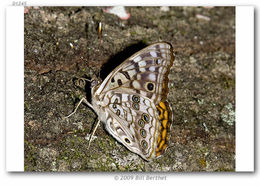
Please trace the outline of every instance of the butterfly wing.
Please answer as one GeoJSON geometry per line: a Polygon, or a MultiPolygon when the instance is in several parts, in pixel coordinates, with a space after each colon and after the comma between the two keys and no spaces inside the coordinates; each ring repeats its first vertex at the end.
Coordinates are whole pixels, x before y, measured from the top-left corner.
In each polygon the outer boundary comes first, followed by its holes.
{"type": "Polygon", "coordinates": [[[168,75],[174,59],[173,50],[171,45],[167,43],[162,42],[151,45],[136,53],[125,61],[111,73],[108,76],[99,87],[93,96],[99,97],[100,101],[104,103],[104,112],[99,113],[104,120],[106,128],[110,134],[123,144],[130,150],[138,154],[142,157],[147,160],[160,156],[166,150],[168,139],[168,135],[172,121],[172,112],[170,107],[166,100],[168,92],[168,75]]]}
{"type": "Polygon", "coordinates": [[[108,132],[112,134],[115,138],[126,146],[129,150],[138,154],[145,159],[148,160],[155,154],[156,144],[156,136],[158,136],[159,126],[158,116],[155,104],[149,99],[135,95],[132,95],[125,93],[122,94],[116,93],[111,96],[111,102],[106,109],[107,117],[107,123],[106,128],[108,132]]]}
{"type": "Polygon", "coordinates": [[[173,49],[170,43],[160,42],[151,45],[141,50],[126,60],[111,73],[107,77],[103,82],[96,92],[96,94],[105,94],[109,91],[114,90],[124,91],[122,92],[128,91],[140,94],[153,100],[157,105],[161,100],[165,100],[167,98],[168,90],[168,75],[173,64],[174,58],[173,49]]]}

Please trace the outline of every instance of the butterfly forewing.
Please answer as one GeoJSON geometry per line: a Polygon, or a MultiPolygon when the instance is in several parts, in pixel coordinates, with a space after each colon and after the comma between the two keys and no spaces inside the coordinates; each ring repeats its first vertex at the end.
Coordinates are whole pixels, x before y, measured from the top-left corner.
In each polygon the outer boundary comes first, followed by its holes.
{"type": "Polygon", "coordinates": [[[144,95],[158,103],[162,98],[166,98],[168,91],[168,75],[174,59],[172,46],[167,43],[156,43],[145,48],[132,56],[125,61],[110,74],[104,81],[97,91],[98,94],[101,93],[105,94],[108,91],[118,88],[123,91],[132,91],[134,88],[139,94],[144,95]]]}
{"type": "Polygon", "coordinates": [[[168,92],[168,75],[174,59],[173,50],[171,45],[167,43],[161,42],[149,46],[138,52],[126,60],[119,66],[109,74],[107,78],[102,82],[97,91],[93,92],[93,102],[97,102],[93,106],[99,117],[105,124],[106,128],[110,134],[123,144],[130,150],[138,154],[142,157],[147,160],[160,156],[164,152],[168,145],[170,127],[172,122],[172,113],[171,108],[166,100],[168,92]]]}

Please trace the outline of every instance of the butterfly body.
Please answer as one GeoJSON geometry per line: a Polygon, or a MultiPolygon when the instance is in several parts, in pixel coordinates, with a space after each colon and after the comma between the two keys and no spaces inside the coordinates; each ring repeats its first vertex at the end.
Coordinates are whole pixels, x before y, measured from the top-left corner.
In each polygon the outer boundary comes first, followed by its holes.
{"type": "Polygon", "coordinates": [[[168,75],[172,66],[174,58],[173,51],[171,44],[160,42],[149,46],[138,52],[126,60],[108,75],[103,82],[99,79],[92,81],[92,105],[99,118],[105,125],[106,130],[116,139],[131,151],[139,155],[146,160],[150,160],[163,154],[168,145],[170,127],[172,123],[172,111],[168,102],[166,101],[168,92],[168,75]]]}

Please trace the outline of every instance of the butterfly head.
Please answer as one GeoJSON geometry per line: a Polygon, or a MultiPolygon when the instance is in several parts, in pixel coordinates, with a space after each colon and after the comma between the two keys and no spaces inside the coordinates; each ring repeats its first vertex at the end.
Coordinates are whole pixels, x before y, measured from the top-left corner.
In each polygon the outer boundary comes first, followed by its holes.
{"type": "Polygon", "coordinates": [[[95,92],[102,82],[101,78],[100,78],[95,75],[94,75],[90,81],[91,83],[91,89],[95,92]]]}
{"type": "Polygon", "coordinates": [[[95,87],[103,81],[99,78],[95,76],[91,79],[91,88],[95,87]]]}

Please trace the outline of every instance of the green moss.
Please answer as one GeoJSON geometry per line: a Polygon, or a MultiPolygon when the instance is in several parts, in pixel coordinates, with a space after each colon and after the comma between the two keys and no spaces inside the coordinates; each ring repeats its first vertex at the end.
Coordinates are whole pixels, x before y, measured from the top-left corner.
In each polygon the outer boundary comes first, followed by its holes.
{"type": "Polygon", "coordinates": [[[137,35],[137,32],[133,31],[130,32],[131,36],[133,36],[137,35]]]}
{"type": "Polygon", "coordinates": [[[235,88],[235,79],[232,78],[226,75],[222,74],[220,78],[220,80],[221,84],[224,89],[235,88]]]}
{"type": "Polygon", "coordinates": [[[38,159],[37,148],[31,143],[26,140],[24,140],[24,147],[27,153],[25,153],[24,161],[26,166],[24,166],[24,170],[27,171],[34,171],[34,169],[37,165],[37,163],[36,163],[38,159]],[[28,149],[30,150],[27,150],[28,149]]]}
{"type": "Polygon", "coordinates": [[[206,168],[207,164],[206,159],[204,158],[200,158],[199,161],[199,163],[202,168],[206,168]]]}
{"type": "Polygon", "coordinates": [[[29,107],[29,103],[25,101],[24,104],[24,108],[25,112],[29,111],[30,110],[29,107]]]}

